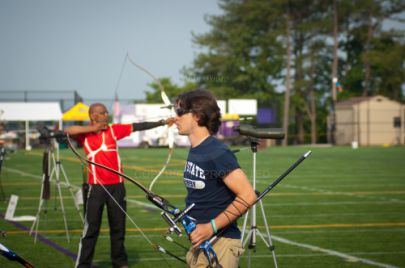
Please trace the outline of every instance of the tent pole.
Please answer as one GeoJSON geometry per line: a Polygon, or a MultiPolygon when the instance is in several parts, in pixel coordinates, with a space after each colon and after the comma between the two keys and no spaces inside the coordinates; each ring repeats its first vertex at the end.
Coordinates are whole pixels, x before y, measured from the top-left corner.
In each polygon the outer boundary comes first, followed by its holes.
{"type": "Polygon", "coordinates": [[[31,148],[30,149],[29,138],[29,122],[27,119],[25,122],[25,135],[26,133],[25,138],[25,150],[29,151],[31,148]]]}

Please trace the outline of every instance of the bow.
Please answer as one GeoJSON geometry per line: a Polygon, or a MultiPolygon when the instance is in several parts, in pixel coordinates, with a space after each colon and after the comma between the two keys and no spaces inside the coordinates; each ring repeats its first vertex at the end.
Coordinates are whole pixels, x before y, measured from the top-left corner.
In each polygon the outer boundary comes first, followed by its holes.
{"type": "MultiPolygon", "coordinates": [[[[162,197],[154,193],[147,188],[139,182],[127,175],[111,168],[98,163],[92,161],[82,156],[74,147],[71,142],[69,135],[67,133],[67,143],[69,147],[82,163],[85,163],[97,166],[107,170],[113,173],[123,177],[135,185],[139,188],[146,193],[146,198],[150,201],[157,207],[162,210],[164,215],[169,215],[178,216],[185,215],[191,208],[187,210],[181,211],[176,207],[172,205],[169,201],[162,197]]],[[[175,258],[180,261],[185,263],[185,261],[176,255],[167,250],[161,246],[152,242],[135,222],[125,210],[106,189],[103,184],[99,184],[110,197],[114,202],[127,217],[138,230],[148,243],[156,250],[160,252],[168,255],[175,258]]],[[[92,172],[90,168],[88,168],[89,172],[92,172]]]]}
{"type": "Polygon", "coordinates": [[[15,261],[23,265],[24,267],[29,268],[33,268],[35,267],[26,260],[17,254],[0,243],[0,254],[2,255],[11,261],[15,261]]]}
{"type": "MultiPolygon", "coordinates": [[[[174,106],[170,101],[169,97],[167,95],[163,86],[159,80],[149,71],[135,62],[131,59],[128,52],[126,56],[129,62],[139,69],[144,72],[152,78],[158,86],[161,92],[161,96],[162,100],[165,105],[164,109],[165,108],[170,109],[170,117],[174,116],[174,106]]],[[[170,161],[173,154],[174,148],[174,131],[173,126],[167,126],[168,128],[167,138],[168,140],[168,147],[169,149],[167,158],[163,166],[156,176],[153,178],[149,186],[149,190],[152,190],[153,186],[160,176],[163,174],[167,167],[170,161]]]]}
{"type": "MultiPolygon", "coordinates": [[[[134,179],[120,172],[108,167],[89,160],[80,155],[73,147],[70,140],[69,135],[67,135],[67,141],[69,146],[80,161],[95,165],[125,178],[137,186],[146,193],[146,198],[163,211],[162,216],[170,226],[167,233],[176,233],[177,235],[181,235],[181,231],[177,224],[179,221],[181,223],[188,234],[192,233],[196,227],[196,220],[188,216],[188,212],[196,205],[193,203],[187,207],[182,211],[169,203],[166,199],[154,193],[150,190],[134,179]]],[[[258,196],[253,204],[246,204],[247,208],[255,204],[259,201],[288,175],[312,153],[308,151],[297,160],[285,171],[265,189],[262,193],[258,193],[258,196]]],[[[228,228],[223,228],[221,231],[199,246],[203,251],[209,263],[209,267],[214,267],[213,263],[214,261],[217,267],[223,267],[219,264],[217,256],[211,244],[228,228]]],[[[139,227],[114,198],[105,188],[102,184],[100,184],[106,192],[123,212],[131,221],[153,248],[159,251],[175,258],[180,261],[185,262],[184,260],[160,246],[152,243],[139,227]]]]}

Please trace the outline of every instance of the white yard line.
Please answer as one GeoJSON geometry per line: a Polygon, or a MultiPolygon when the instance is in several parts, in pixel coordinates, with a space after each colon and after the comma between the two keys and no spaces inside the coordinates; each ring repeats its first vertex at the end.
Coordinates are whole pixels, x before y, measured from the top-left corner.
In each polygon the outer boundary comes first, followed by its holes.
{"type": "Polygon", "coordinates": [[[336,251],[335,250],[327,249],[312,245],[303,243],[301,243],[290,240],[277,236],[272,235],[271,237],[275,240],[285,244],[297,246],[302,248],[306,248],[317,252],[322,252],[328,255],[335,256],[339,257],[346,260],[346,261],[353,262],[359,262],[367,264],[378,267],[389,268],[399,268],[398,266],[377,262],[369,259],[357,257],[349,254],[336,251]]]}
{"type": "MultiPolygon", "coordinates": [[[[11,172],[27,177],[29,177],[37,179],[42,180],[42,176],[37,175],[30,173],[24,172],[16,169],[5,167],[4,169],[10,172],[11,172]]],[[[155,206],[145,202],[134,200],[136,199],[127,199],[127,202],[139,205],[146,207],[151,208],[158,210],[155,206]]],[[[75,185],[71,184],[71,187],[76,190],[80,189],[80,187],[75,185]]],[[[65,182],[61,181],[61,185],[66,186],[67,188],[68,184],[65,182]]],[[[54,179],[53,178],[50,182],[55,183],[54,179]]]]}
{"type": "Polygon", "coordinates": [[[343,205],[347,206],[348,205],[380,205],[389,204],[391,205],[396,204],[400,205],[401,204],[405,204],[405,201],[400,202],[384,201],[371,201],[366,200],[368,201],[336,201],[326,202],[322,201],[316,202],[285,202],[277,204],[275,204],[271,201],[266,201],[262,203],[265,207],[269,206],[274,207],[286,207],[293,206],[297,207],[304,206],[322,206],[339,205],[343,205]]]}
{"type": "MultiPolygon", "coordinates": [[[[277,257],[286,258],[309,257],[323,257],[326,255],[324,254],[277,254],[277,257]]],[[[381,252],[369,253],[360,252],[355,254],[379,255],[392,254],[405,254],[405,252],[381,252]]],[[[161,262],[163,258],[157,257],[141,257],[140,259],[136,259],[136,260],[143,261],[157,261],[161,262]]],[[[272,258],[272,254],[255,254],[250,256],[252,257],[250,258],[261,259],[272,258]]],[[[172,260],[176,261],[176,259],[167,256],[167,260],[172,260]]],[[[95,263],[104,261],[102,260],[96,260],[98,259],[94,260],[95,263]]],[[[109,239],[109,235],[102,238],[109,239]]],[[[243,255],[241,258],[246,258],[248,257],[243,255]]],[[[131,261],[131,258],[129,258],[129,261],[131,261]]],[[[396,267],[394,266],[389,266],[392,267],[396,267]]],[[[56,237],[59,238],[61,237],[56,237]]]]}
{"type": "Polygon", "coordinates": [[[3,167],[5,168],[3,169],[11,172],[16,173],[23,176],[30,177],[37,179],[42,179],[42,176],[36,175],[35,175],[31,173],[24,172],[19,170],[7,167],[3,167]]]}
{"type": "Polygon", "coordinates": [[[348,196],[359,198],[374,200],[379,200],[391,202],[396,203],[405,203],[405,201],[400,199],[392,198],[381,197],[381,196],[364,195],[357,193],[345,192],[326,190],[312,187],[302,186],[298,186],[287,184],[282,185],[287,188],[297,189],[304,190],[312,192],[316,192],[320,193],[331,194],[337,195],[348,196]]]}
{"type": "MultiPolygon", "coordinates": [[[[359,262],[367,264],[378,267],[389,268],[400,268],[393,265],[377,262],[369,259],[357,257],[349,254],[336,251],[335,250],[327,249],[312,245],[303,243],[301,243],[290,240],[277,236],[272,235],[272,239],[287,244],[309,249],[313,251],[320,252],[327,254],[327,255],[336,256],[346,260],[350,262],[359,262]]],[[[21,175],[30,177],[38,179],[42,179],[42,177],[40,176],[18,170],[10,168],[4,168],[7,170],[21,175]]],[[[150,204],[143,202],[135,200],[127,199],[128,202],[144,206],[151,208],[156,209],[156,207],[150,204]]],[[[323,192],[331,192],[327,191],[305,187],[288,186],[286,187],[293,188],[299,188],[312,191],[323,192]]],[[[389,199],[385,201],[397,202],[400,201],[401,203],[405,201],[393,199],[389,199]]],[[[142,260],[147,260],[151,261],[156,259],[154,258],[142,258],[142,260]]],[[[78,189],[79,187],[72,185],[72,187],[78,189]]],[[[161,258],[155,258],[158,259],[161,261],[161,258]]],[[[61,182],[66,185],[68,184],[61,182]]]]}

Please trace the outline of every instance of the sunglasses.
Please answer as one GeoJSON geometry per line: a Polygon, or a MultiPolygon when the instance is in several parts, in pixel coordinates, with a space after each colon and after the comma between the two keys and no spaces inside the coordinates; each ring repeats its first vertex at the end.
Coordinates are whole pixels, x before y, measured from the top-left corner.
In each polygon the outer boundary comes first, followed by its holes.
{"type": "Polygon", "coordinates": [[[180,117],[188,113],[191,113],[192,111],[193,110],[189,110],[179,107],[180,108],[176,108],[175,111],[176,115],[179,117],[180,117]]]}

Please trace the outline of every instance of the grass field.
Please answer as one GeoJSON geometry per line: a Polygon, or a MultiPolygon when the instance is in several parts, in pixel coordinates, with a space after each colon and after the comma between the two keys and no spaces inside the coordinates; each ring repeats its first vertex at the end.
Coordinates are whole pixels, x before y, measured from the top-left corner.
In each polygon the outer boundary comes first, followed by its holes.
{"type": "MultiPolygon", "coordinates": [[[[266,215],[276,249],[278,267],[405,267],[405,147],[381,148],[361,148],[355,151],[348,147],[319,148],[299,147],[274,147],[259,152],[257,156],[257,190],[262,190],[304,153],[310,149],[314,153],[266,196],[263,200],[266,215]]],[[[82,224],[69,192],[65,187],[62,191],[71,242],[67,242],[60,205],[54,186],[51,187],[51,198],[47,203],[47,214],[41,214],[39,239],[34,245],[34,240],[27,232],[33,222],[12,223],[0,218],[0,230],[7,231],[7,237],[0,238],[0,242],[21,255],[38,267],[73,267],[82,228],[82,224]]],[[[41,181],[42,150],[22,151],[8,155],[0,175],[6,199],[0,203],[0,213],[4,215],[10,194],[15,194],[20,197],[15,216],[35,215],[38,209],[41,181]]],[[[167,226],[157,210],[150,209],[143,193],[136,187],[127,182],[128,213],[150,240],[181,256],[185,255],[184,249],[163,239],[161,235],[167,226]]],[[[127,218],[127,230],[126,243],[130,267],[186,267],[181,262],[154,251],[138,229],[127,218]]],[[[122,149],[121,154],[127,174],[147,185],[166,161],[167,149],[122,149]]],[[[182,181],[182,172],[187,149],[176,149],[167,171],[155,185],[154,191],[163,196],[179,207],[183,207],[185,191],[182,181]]],[[[81,167],[79,162],[69,150],[61,150],[61,161],[70,183],[77,189],[82,182],[81,167]]],[[[101,235],[98,240],[94,262],[96,267],[110,267],[108,224],[104,217],[101,235]]],[[[274,267],[272,255],[258,236],[256,252],[251,255],[251,267],[274,267]]],[[[240,164],[250,177],[252,172],[252,155],[248,148],[237,154],[240,164]]],[[[0,256],[0,267],[17,267],[21,266],[0,256]]],[[[258,209],[257,218],[259,229],[265,234],[262,215],[258,209]]],[[[247,252],[241,258],[241,267],[247,267],[247,252]]],[[[184,238],[176,240],[187,247],[189,242],[184,238]]]]}

